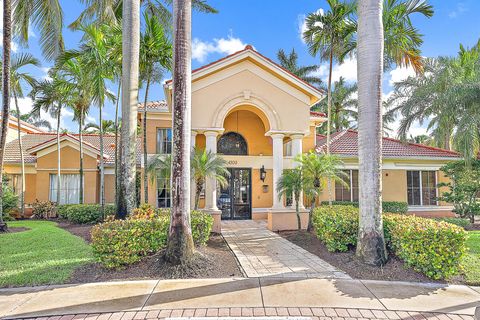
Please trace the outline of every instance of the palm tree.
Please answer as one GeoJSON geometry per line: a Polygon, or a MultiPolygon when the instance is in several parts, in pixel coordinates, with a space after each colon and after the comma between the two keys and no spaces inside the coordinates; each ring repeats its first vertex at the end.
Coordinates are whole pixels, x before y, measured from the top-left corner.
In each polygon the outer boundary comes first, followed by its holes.
{"type": "Polygon", "coordinates": [[[172,206],[169,233],[165,256],[166,260],[174,264],[181,264],[189,262],[194,254],[194,247],[190,222],[190,163],[191,111],[191,0],[179,0],[174,2],[174,56],[173,79],[173,141],[172,164],[172,206]]]}
{"type": "MultiPolygon", "coordinates": [[[[138,0],[136,1],[126,1],[122,7],[122,71],[122,118],[121,137],[120,141],[121,147],[121,172],[119,180],[119,190],[116,208],[117,212],[116,217],[125,218],[127,214],[131,213],[136,206],[136,146],[137,124],[138,83],[139,65],[140,29],[140,4],[138,0]]],[[[97,3],[101,1],[91,1],[97,3]]]]}
{"type": "Polygon", "coordinates": [[[335,155],[318,154],[314,152],[311,152],[307,154],[301,154],[294,160],[299,163],[302,172],[305,177],[305,189],[309,191],[306,195],[311,201],[311,208],[309,218],[309,223],[307,229],[311,231],[312,225],[312,216],[316,205],[317,195],[321,193],[323,189],[322,182],[324,179],[337,182],[347,186],[343,178],[347,177],[346,173],[340,169],[343,165],[343,162],[335,155]]]}
{"type": "MultiPolygon", "coordinates": [[[[103,133],[111,134],[115,134],[115,122],[111,120],[103,120],[102,123],[102,129],[101,129],[103,133]]],[[[98,134],[100,131],[100,126],[96,123],[92,123],[85,124],[84,130],[85,132],[98,134]]]]}
{"type": "MultiPolygon", "coordinates": [[[[147,154],[147,108],[148,96],[151,82],[161,82],[163,70],[171,70],[172,56],[172,46],[165,34],[163,28],[160,23],[155,17],[151,17],[146,13],[144,14],[145,26],[145,30],[140,39],[140,69],[142,81],[145,81],[145,92],[143,114],[143,155],[145,165],[148,161],[147,154]]],[[[148,178],[146,172],[144,175],[144,197],[145,203],[148,203],[148,178]]]]}
{"type": "Polygon", "coordinates": [[[359,157],[359,185],[362,186],[359,191],[360,208],[358,242],[356,254],[365,263],[378,266],[384,265],[387,260],[387,255],[383,230],[381,194],[382,132],[382,84],[384,49],[383,45],[382,0],[359,0],[358,9],[358,48],[357,52],[358,60],[357,66],[358,82],[359,117],[358,151],[359,157]]]}
{"type": "Polygon", "coordinates": [[[47,60],[54,60],[64,49],[64,43],[62,34],[63,28],[63,13],[59,0],[13,0],[13,32],[23,45],[28,45],[30,33],[30,29],[32,25],[40,32],[40,37],[39,41],[43,54],[47,60]]]}
{"type": "Polygon", "coordinates": [[[280,178],[277,182],[277,187],[279,199],[280,199],[284,196],[291,196],[295,202],[295,206],[297,219],[297,224],[299,231],[302,228],[301,223],[301,219],[299,209],[299,202],[301,194],[307,189],[307,186],[312,185],[307,182],[307,178],[302,172],[301,167],[295,167],[297,168],[284,170],[280,178]]]}
{"type": "Polygon", "coordinates": [[[11,76],[10,74],[11,97],[13,97],[15,105],[15,112],[11,113],[17,115],[17,131],[21,162],[21,187],[20,200],[21,216],[25,217],[25,205],[24,201],[25,185],[25,168],[23,151],[23,145],[21,137],[21,126],[20,111],[18,103],[18,98],[24,97],[22,86],[25,83],[33,87],[37,81],[27,72],[22,72],[22,68],[29,66],[40,66],[39,60],[29,54],[26,53],[18,55],[14,55],[11,63],[10,70],[11,76]]]}
{"type": "Polygon", "coordinates": [[[56,70],[52,69],[49,73],[51,80],[44,80],[35,84],[30,94],[33,99],[33,105],[32,114],[39,116],[41,110],[48,112],[54,117],[56,117],[57,123],[56,128],[57,150],[57,187],[56,202],[60,205],[61,197],[61,155],[60,141],[61,127],[60,129],[62,109],[66,106],[70,104],[68,93],[72,91],[70,85],[56,70]]]}
{"type": "Polygon", "coordinates": [[[301,79],[311,84],[320,87],[323,83],[320,77],[311,74],[319,68],[315,65],[299,66],[298,63],[298,55],[293,48],[287,55],[283,49],[279,49],[277,53],[277,57],[279,62],[281,66],[287,70],[301,79]]]}
{"type": "MultiPolygon", "coordinates": [[[[357,87],[356,83],[352,84],[347,83],[343,77],[340,77],[340,79],[334,83],[334,88],[332,94],[332,103],[333,111],[331,116],[333,124],[333,131],[338,132],[349,128],[353,128],[357,125],[355,123],[358,117],[357,109],[358,107],[358,99],[354,96],[357,91],[357,87]]],[[[324,99],[322,101],[313,107],[312,109],[316,111],[321,111],[323,112],[328,110],[328,106],[324,99]]],[[[327,132],[327,128],[325,128],[325,124],[322,124],[321,129],[323,132],[327,132]]]]}
{"type": "MultiPolygon", "coordinates": [[[[3,56],[2,79],[2,97],[3,101],[2,106],[2,113],[0,143],[0,173],[3,173],[3,166],[4,152],[9,119],[10,103],[10,65],[11,43],[11,0],[3,0],[3,56]]],[[[7,232],[7,225],[3,220],[3,186],[0,189],[0,232],[7,232]]]]}
{"type": "Polygon", "coordinates": [[[223,158],[210,151],[202,150],[194,148],[192,155],[191,165],[191,169],[193,177],[193,181],[195,182],[195,204],[194,209],[197,210],[199,203],[200,195],[203,190],[204,185],[207,178],[214,178],[218,182],[221,187],[225,187],[228,185],[228,181],[227,177],[231,175],[226,167],[227,163],[223,158]]]}

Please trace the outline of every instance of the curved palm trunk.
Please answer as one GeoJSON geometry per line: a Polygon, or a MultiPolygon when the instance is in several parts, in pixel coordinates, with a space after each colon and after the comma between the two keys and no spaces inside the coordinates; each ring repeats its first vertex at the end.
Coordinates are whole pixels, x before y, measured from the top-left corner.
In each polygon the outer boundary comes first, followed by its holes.
{"type": "Polygon", "coordinates": [[[105,197],[104,170],[104,156],[103,158],[104,152],[103,130],[103,125],[102,120],[103,122],[102,112],[103,106],[99,106],[99,118],[100,124],[99,128],[100,144],[100,199],[101,215],[104,220],[105,218],[104,214],[105,204],[105,197]]]}
{"type": "Polygon", "coordinates": [[[58,106],[57,115],[57,190],[56,195],[57,205],[61,204],[60,203],[61,190],[61,164],[60,133],[61,112],[61,110],[62,106],[60,105],[58,106]]]}
{"type": "Polygon", "coordinates": [[[359,191],[360,213],[357,250],[356,254],[364,263],[379,266],[385,264],[387,257],[383,230],[381,193],[382,189],[381,181],[382,143],[382,82],[384,42],[383,44],[382,0],[360,0],[358,6],[359,16],[358,23],[358,59],[357,70],[358,74],[359,128],[358,138],[359,152],[359,183],[361,187],[359,191]]]}
{"type": "Polygon", "coordinates": [[[83,112],[83,106],[80,111],[79,120],[79,142],[80,170],[79,168],[80,180],[79,203],[82,204],[84,203],[84,193],[83,188],[84,184],[83,180],[84,170],[84,165],[83,160],[84,156],[83,151],[83,112]]]}
{"type": "Polygon", "coordinates": [[[191,117],[191,0],[176,0],[174,4],[174,58],[173,81],[173,137],[172,176],[172,204],[171,217],[168,240],[165,256],[167,261],[177,264],[188,262],[193,257],[194,247],[190,222],[190,171],[191,117]]]}
{"type": "MultiPolygon", "coordinates": [[[[148,71],[145,95],[144,101],[143,120],[143,150],[144,168],[146,168],[148,159],[147,150],[147,105],[148,97],[150,82],[150,72],[148,71]]],[[[144,184],[144,199],[145,203],[148,203],[148,176],[146,170],[144,170],[143,180],[144,184]]]]}
{"type": "Polygon", "coordinates": [[[115,190],[115,204],[119,203],[118,202],[118,195],[119,191],[118,190],[119,182],[118,165],[119,161],[118,152],[119,149],[118,144],[118,113],[120,97],[121,84],[121,80],[120,78],[117,90],[117,98],[115,108],[115,122],[114,126],[115,140],[115,151],[114,155],[115,159],[115,168],[114,166],[115,178],[114,184],[115,190]]]}
{"type": "Polygon", "coordinates": [[[3,177],[2,179],[3,168],[4,150],[8,126],[10,103],[10,64],[11,42],[11,0],[4,0],[3,3],[3,68],[2,72],[3,86],[2,96],[3,100],[2,109],[2,121],[0,141],[0,232],[7,232],[7,226],[3,219],[3,177]]]}
{"type": "Polygon", "coordinates": [[[121,169],[120,184],[117,207],[117,217],[124,218],[127,214],[131,213],[136,206],[136,172],[137,114],[138,92],[139,57],[140,37],[140,1],[124,1],[123,6],[122,36],[123,34],[122,47],[122,104],[121,151],[121,169]]]}
{"type": "Polygon", "coordinates": [[[203,188],[204,181],[202,180],[198,180],[200,181],[195,181],[196,186],[195,191],[195,199],[194,210],[198,210],[199,206],[199,203],[201,192],[203,188]]]}
{"type": "MultiPolygon", "coordinates": [[[[333,48],[330,49],[329,71],[327,99],[327,146],[326,148],[328,156],[330,153],[331,128],[331,105],[332,101],[331,96],[332,72],[333,66],[333,48]]],[[[327,180],[328,197],[329,205],[332,205],[332,183],[330,179],[327,180]]],[[[333,44],[333,39],[332,42],[333,44]]]]}
{"type": "Polygon", "coordinates": [[[17,115],[17,123],[18,143],[20,152],[21,166],[21,190],[20,199],[21,217],[24,218],[25,216],[25,200],[24,202],[25,194],[25,168],[23,150],[23,143],[21,137],[21,128],[20,111],[19,109],[17,96],[15,92],[13,92],[13,93],[15,104],[17,115]]]}

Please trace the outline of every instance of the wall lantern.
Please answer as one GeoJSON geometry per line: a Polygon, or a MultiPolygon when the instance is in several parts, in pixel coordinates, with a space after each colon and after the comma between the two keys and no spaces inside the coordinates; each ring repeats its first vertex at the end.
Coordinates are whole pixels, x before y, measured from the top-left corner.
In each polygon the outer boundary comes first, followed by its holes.
{"type": "Polygon", "coordinates": [[[266,171],[264,167],[264,165],[262,165],[262,167],[260,169],[260,180],[263,182],[265,182],[266,176],[266,171]]]}

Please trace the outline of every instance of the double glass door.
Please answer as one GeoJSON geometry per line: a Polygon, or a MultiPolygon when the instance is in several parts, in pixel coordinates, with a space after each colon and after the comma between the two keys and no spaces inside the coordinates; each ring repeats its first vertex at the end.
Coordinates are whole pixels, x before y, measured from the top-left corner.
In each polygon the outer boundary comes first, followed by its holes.
{"type": "Polygon", "coordinates": [[[219,187],[217,195],[218,196],[217,205],[222,212],[222,219],[226,220],[237,219],[251,219],[251,168],[229,168],[230,175],[228,187],[219,187]]]}

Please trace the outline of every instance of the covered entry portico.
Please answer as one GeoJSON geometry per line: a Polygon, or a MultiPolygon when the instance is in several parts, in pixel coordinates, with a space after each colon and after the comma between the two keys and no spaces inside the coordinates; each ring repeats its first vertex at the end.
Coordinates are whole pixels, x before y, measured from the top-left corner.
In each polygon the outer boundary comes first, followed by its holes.
{"type": "MultiPolygon", "coordinates": [[[[192,146],[219,154],[226,160],[231,175],[229,187],[219,188],[215,179],[206,179],[205,194],[200,206],[215,217],[215,231],[220,231],[220,219],[268,219],[268,227],[273,230],[296,229],[296,219],[294,210],[286,200],[278,195],[277,183],[284,169],[292,168],[295,164],[293,160],[297,155],[315,149],[315,127],[325,120],[322,115],[310,113],[310,107],[322,98],[321,92],[288,72],[248,46],[243,50],[198,70],[192,72],[192,146]]],[[[171,87],[167,82],[165,95],[171,99],[171,87]]],[[[306,211],[302,216],[305,226],[308,218],[306,211]]]]}

